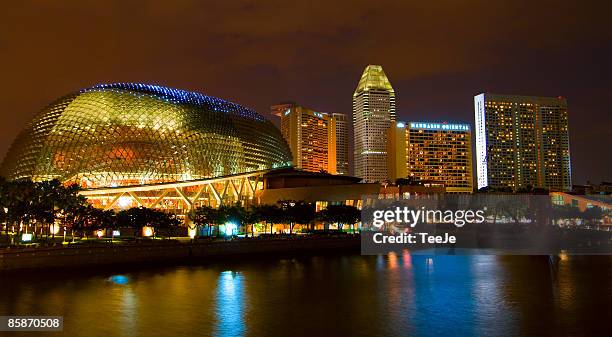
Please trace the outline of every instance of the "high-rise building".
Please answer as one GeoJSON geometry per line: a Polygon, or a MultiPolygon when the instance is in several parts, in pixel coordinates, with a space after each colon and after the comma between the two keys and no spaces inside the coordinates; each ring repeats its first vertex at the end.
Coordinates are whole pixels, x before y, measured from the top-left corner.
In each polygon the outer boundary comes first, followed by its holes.
{"type": "Polygon", "coordinates": [[[426,181],[443,183],[447,193],[469,193],[473,192],[472,173],[471,138],[469,125],[465,124],[433,123],[427,122],[397,122],[389,128],[388,137],[388,180],[394,181],[400,178],[411,178],[417,181],[426,181]]]}
{"type": "Polygon", "coordinates": [[[293,156],[293,163],[295,167],[305,171],[314,172],[324,171],[332,174],[336,174],[336,132],[335,122],[332,115],[320,112],[292,103],[284,103],[271,107],[271,113],[280,117],[281,123],[281,133],[289,145],[293,156]]]}
{"type": "Polygon", "coordinates": [[[387,169],[388,179],[390,182],[394,182],[398,179],[407,177],[407,164],[406,141],[406,128],[404,122],[398,122],[392,124],[388,131],[387,152],[387,169]]]}
{"type": "Polygon", "coordinates": [[[405,142],[407,174],[414,179],[424,181],[434,181],[443,182],[447,193],[473,193],[471,132],[469,124],[417,122],[409,122],[406,126],[405,142]]]}
{"type": "Polygon", "coordinates": [[[395,119],[395,92],[381,66],[377,65],[368,65],[364,71],[353,95],[354,154],[354,166],[355,176],[363,178],[367,182],[381,182],[387,179],[387,133],[395,119]]]}
{"type": "Polygon", "coordinates": [[[342,113],[331,113],[332,118],[331,121],[332,127],[335,131],[336,147],[336,170],[337,174],[342,175],[349,175],[349,149],[348,122],[347,115],[342,113]]]}
{"type": "Polygon", "coordinates": [[[478,188],[486,187],[520,189],[532,187],[545,188],[554,191],[567,191],[571,189],[571,169],[569,145],[567,103],[564,98],[503,95],[484,93],[474,97],[475,111],[478,188]]]}

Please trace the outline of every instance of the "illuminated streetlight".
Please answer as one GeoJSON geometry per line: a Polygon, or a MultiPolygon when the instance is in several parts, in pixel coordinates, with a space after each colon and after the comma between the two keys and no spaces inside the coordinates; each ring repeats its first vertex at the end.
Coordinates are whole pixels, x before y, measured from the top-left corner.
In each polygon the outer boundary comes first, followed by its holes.
{"type": "Polygon", "coordinates": [[[229,236],[233,235],[235,230],[237,227],[236,223],[228,222],[226,224],[225,222],[224,233],[225,235],[229,236]]]}
{"type": "Polygon", "coordinates": [[[142,229],[142,233],[144,237],[149,237],[153,236],[154,232],[152,227],[148,226],[144,226],[142,229]]]}
{"type": "Polygon", "coordinates": [[[188,230],[188,234],[191,239],[194,239],[196,235],[197,227],[193,226],[195,227],[189,227],[188,230]]]}

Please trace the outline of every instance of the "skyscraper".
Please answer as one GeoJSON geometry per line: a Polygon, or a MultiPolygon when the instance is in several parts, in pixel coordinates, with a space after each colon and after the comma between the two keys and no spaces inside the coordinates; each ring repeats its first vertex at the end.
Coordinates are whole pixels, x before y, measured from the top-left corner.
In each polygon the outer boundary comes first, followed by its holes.
{"type": "Polygon", "coordinates": [[[336,132],[335,122],[332,116],[326,113],[317,112],[310,109],[294,103],[284,103],[271,107],[271,113],[280,117],[281,123],[281,133],[289,145],[293,156],[293,163],[295,167],[311,172],[316,172],[325,171],[332,174],[336,174],[336,132]]]}
{"type": "Polygon", "coordinates": [[[400,178],[412,178],[417,181],[433,181],[443,183],[447,193],[473,193],[471,134],[469,125],[463,124],[420,122],[398,122],[390,127],[388,135],[388,173],[390,182],[400,178]]]}
{"type": "Polygon", "coordinates": [[[368,65],[364,71],[353,95],[354,154],[355,176],[363,178],[367,182],[381,182],[387,179],[387,133],[395,119],[395,93],[381,66],[377,65],[368,65]]]}
{"type": "Polygon", "coordinates": [[[406,140],[406,128],[404,122],[391,123],[392,124],[388,131],[387,138],[387,169],[388,179],[390,182],[394,182],[398,179],[407,177],[407,163],[406,140]]]}
{"type": "Polygon", "coordinates": [[[476,137],[478,188],[489,186],[495,188],[507,187],[515,190],[532,187],[546,188],[553,191],[566,191],[571,189],[571,168],[569,146],[567,103],[564,98],[501,95],[497,94],[484,93],[474,97],[475,111],[476,137]]]}
{"type": "Polygon", "coordinates": [[[336,148],[336,168],[337,174],[342,175],[349,175],[349,149],[348,124],[347,115],[342,113],[332,113],[331,116],[332,116],[331,123],[335,130],[336,148]]]}
{"type": "Polygon", "coordinates": [[[406,124],[406,144],[407,170],[408,176],[420,180],[429,180],[443,182],[447,193],[473,193],[471,132],[469,124],[418,122],[411,122],[406,124]]]}

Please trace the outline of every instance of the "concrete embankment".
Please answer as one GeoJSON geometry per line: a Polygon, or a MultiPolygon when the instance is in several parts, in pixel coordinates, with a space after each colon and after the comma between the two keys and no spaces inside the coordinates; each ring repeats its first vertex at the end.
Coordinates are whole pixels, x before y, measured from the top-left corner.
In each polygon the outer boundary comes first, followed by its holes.
{"type": "Polygon", "coordinates": [[[198,241],[194,242],[158,241],[123,244],[99,245],[85,245],[51,248],[14,249],[0,250],[0,271],[26,270],[104,265],[149,263],[183,261],[196,261],[215,256],[247,255],[256,254],[277,253],[281,254],[292,253],[320,252],[336,250],[353,250],[358,251],[360,244],[359,236],[316,237],[272,239],[244,239],[229,241],[198,241]]]}

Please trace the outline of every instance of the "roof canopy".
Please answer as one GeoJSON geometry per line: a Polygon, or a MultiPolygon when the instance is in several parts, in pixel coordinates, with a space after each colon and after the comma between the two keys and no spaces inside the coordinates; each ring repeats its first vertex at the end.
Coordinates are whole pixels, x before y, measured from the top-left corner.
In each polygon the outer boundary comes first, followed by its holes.
{"type": "Polygon", "coordinates": [[[389,91],[390,92],[394,92],[394,91],[385,73],[380,65],[368,65],[363,73],[356,89],[355,94],[373,89],[389,91]]]}

